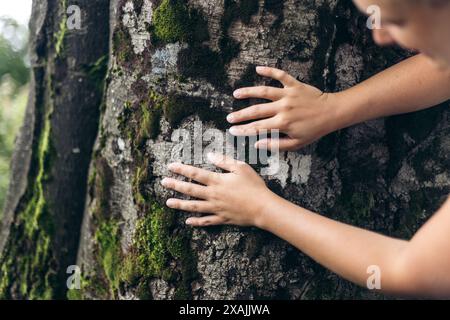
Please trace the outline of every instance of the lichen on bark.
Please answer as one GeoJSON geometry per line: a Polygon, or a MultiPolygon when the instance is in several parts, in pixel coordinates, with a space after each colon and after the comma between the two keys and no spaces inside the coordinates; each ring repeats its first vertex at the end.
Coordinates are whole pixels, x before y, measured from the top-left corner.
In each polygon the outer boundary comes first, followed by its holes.
{"type": "MultiPolygon", "coordinates": [[[[69,34],[62,24],[64,2],[34,2],[47,14],[36,20],[44,23],[32,33],[42,40],[33,47],[40,56],[33,60],[34,80],[37,84],[34,99],[36,122],[32,126],[31,148],[21,147],[24,154],[31,150],[30,171],[25,171],[25,188],[11,200],[6,214],[9,234],[0,259],[0,292],[3,297],[45,298],[65,296],[65,267],[75,260],[74,253],[79,246],[77,263],[82,269],[81,290],[68,290],[67,298],[132,299],[278,299],[386,298],[349,283],[323,268],[285,242],[261,230],[226,226],[190,230],[184,225],[185,213],[165,207],[166,198],[180,195],[164,189],[160,183],[162,178],[171,175],[166,164],[179,160],[180,142],[175,139],[186,133],[204,148],[208,141],[197,141],[199,134],[211,129],[222,134],[228,127],[226,113],[268,101],[257,99],[234,100],[232,92],[237,87],[262,85],[281,86],[275,81],[258,77],[254,66],[265,65],[281,68],[301,80],[328,92],[343,90],[410,55],[400,49],[378,49],[365,31],[364,19],[346,0],[188,0],[118,0],[104,1],[78,0],[86,5],[86,23],[94,32],[69,34]],[[84,210],[81,236],[78,227],[84,210]],[[89,154],[97,134],[93,157],[89,154]],[[110,53],[106,41],[110,35],[110,53]]],[[[449,116],[447,102],[440,107],[420,113],[372,121],[336,132],[299,151],[279,154],[279,171],[264,177],[269,188],[289,201],[334,219],[401,238],[409,238],[440,204],[450,189],[447,169],[450,164],[449,116]]],[[[208,170],[218,170],[207,163],[195,163],[208,170]]]]}
{"type": "MultiPolygon", "coordinates": [[[[0,296],[4,298],[25,299],[63,299],[66,295],[66,269],[75,263],[79,237],[79,231],[85,194],[84,180],[87,176],[87,169],[93,144],[96,134],[101,98],[103,94],[102,86],[107,59],[107,37],[96,39],[96,47],[90,47],[94,35],[90,30],[94,29],[102,34],[108,35],[108,21],[91,19],[95,14],[107,12],[107,2],[101,1],[90,6],[85,12],[87,35],[67,30],[67,1],[59,1],[34,1],[30,27],[31,60],[32,78],[30,96],[25,119],[13,158],[13,175],[0,237],[0,296]],[[19,186],[15,181],[21,181],[19,186]]],[[[79,6],[86,4],[80,1],[79,6]]]]}

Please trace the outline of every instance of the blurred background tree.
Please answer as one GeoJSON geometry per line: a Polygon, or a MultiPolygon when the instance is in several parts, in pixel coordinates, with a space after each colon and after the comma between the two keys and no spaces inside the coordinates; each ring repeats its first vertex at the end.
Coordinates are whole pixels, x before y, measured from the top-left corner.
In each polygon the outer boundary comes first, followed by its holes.
{"type": "Polygon", "coordinates": [[[26,104],[28,91],[29,67],[27,52],[27,44],[28,32],[27,27],[10,18],[4,17],[0,17],[0,218],[1,216],[9,181],[9,167],[14,145],[15,137],[21,124],[26,104]]]}

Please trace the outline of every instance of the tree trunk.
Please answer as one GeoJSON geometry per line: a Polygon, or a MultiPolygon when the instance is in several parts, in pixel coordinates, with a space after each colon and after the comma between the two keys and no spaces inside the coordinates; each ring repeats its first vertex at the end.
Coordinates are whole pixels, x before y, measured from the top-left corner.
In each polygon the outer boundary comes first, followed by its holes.
{"type": "Polygon", "coordinates": [[[87,174],[93,145],[96,137],[103,91],[103,81],[106,70],[109,27],[109,1],[78,0],[70,3],[84,8],[82,30],[67,30],[66,19],[67,1],[34,1],[30,26],[31,62],[32,71],[31,90],[23,127],[19,136],[12,162],[12,178],[3,221],[0,242],[1,259],[0,282],[0,298],[64,298],[66,294],[67,267],[76,263],[76,257],[79,243],[80,227],[84,210],[87,174]]]}
{"type": "MultiPolygon", "coordinates": [[[[184,148],[188,143],[208,145],[197,138],[208,129],[226,130],[225,116],[228,112],[258,103],[254,98],[240,103],[231,97],[233,89],[244,86],[279,84],[256,76],[255,65],[269,65],[285,70],[299,79],[329,92],[344,90],[409,55],[401,50],[376,48],[365,25],[366,19],[345,0],[207,0],[137,0],[83,1],[77,1],[85,14],[86,33],[69,32],[63,38],[64,54],[58,54],[57,38],[63,6],[52,1],[35,1],[33,85],[27,117],[15,155],[13,178],[2,232],[0,292],[5,297],[62,297],[65,293],[66,266],[74,263],[78,246],[78,264],[82,270],[82,290],[69,290],[69,298],[234,299],[281,299],[387,298],[355,286],[324,269],[285,242],[265,232],[253,228],[221,227],[194,229],[184,227],[185,213],[170,210],[163,204],[172,193],[160,187],[161,178],[168,175],[167,164],[177,159],[180,144],[173,139],[188,132],[183,138],[184,148]],[[101,64],[109,60],[108,80],[104,88],[97,83],[103,78],[101,64]],[[96,134],[102,95],[104,103],[101,109],[99,130],[91,160],[90,151],[96,134]],[[104,59],[109,37],[110,51],[104,59]]],[[[335,219],[394,236],[408,238],[439,206],[449,192],[450,180],[446,172],[450,159],[448,103],[427,111],[368,122],[330,135],[299,151],[280,154],[280,171],[265,178],[270,188],[292,202],[335,219]]],[[[206,163],[196,165],[211,169],[206,163]]]]}

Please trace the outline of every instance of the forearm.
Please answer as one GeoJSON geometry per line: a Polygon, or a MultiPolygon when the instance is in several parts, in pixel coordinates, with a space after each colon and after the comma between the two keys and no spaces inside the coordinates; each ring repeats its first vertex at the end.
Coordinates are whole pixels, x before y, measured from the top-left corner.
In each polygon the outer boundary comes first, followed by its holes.
{"type": "Polygon", "coordinates": [[[438,69],[435,65],[431,63],[427,57],[419,54],[396,65],[349,89],[335,95],[339,106],[336,110],[336,116],[339,120],[339,129],[345,127],[358,123],[386,116],[412,112],[424,109],[438,104],[450,99],[450,72],[445,70],[438,69]]]}
{"type": "Polygon", "coordinates": [[[398,274],[396,266],[397,259],[406,247],[408,242],[387,237],[368,231],[347,225],[324,217],[297,206],[275,195],[268,203],[261,215],[260,227],[276,235],[290,243],[319,263],[341,276],[353,282],[365,287],[368,277],[367,268],[374,265],[380,267],[382,280],[382,291],[397,293],[402,290],[398,282],[398,274]]]}

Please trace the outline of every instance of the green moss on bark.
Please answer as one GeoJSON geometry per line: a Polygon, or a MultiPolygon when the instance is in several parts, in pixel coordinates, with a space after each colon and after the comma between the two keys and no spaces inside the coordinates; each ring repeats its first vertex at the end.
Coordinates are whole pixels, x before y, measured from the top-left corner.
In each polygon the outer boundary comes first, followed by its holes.
{"type": "Polygon", "coordinates": [[[14,228],[11,233],[17,233],[17,237],[11,236],[17,243],[10,244],[0,260],[2,267],[0,271],[0,298],[8,298],[11,293],[10,290],[13,283],[18,283],[20,295],[29,299],[51,299],[53,295],[53,279],[55,274],[51,266],[52,257],[51,240],[53,233],[53,226],[48,204],[46,200],[44,188],[45,182],[50,178],[51,160],[54,151],[51,144],[50,135],[50,114],[45,116],[44,125],[37,147],[35,155],[37,166],[37,174],[28,192],[29,196],[24,209],[16,215],[18,228],[14,228]],[[21,246],[29,247],[30,252],[26,255],[20,254],[21,246]],[[10,274],[14,274],[14,280],[10,274]]]}
{"type": "Polygon", "coordinates": [[[127,138],[131,140],[133,144],[133,148],[138,148],[144,144],[147,139],[155,139],[158,135],[160,131],[160,121],[162,116],[164,100],[162,96],[151,90],[146,96],[140,99],[135,103],[127,102],[119,119],[119,127],[125,134],[127,138]]]}
{"type": "MultiPolygon", "coordinates": [[[[142,299],[151,298],[150,283],[155,278],[163,279],[176,288],[177,298],[188,298],[190,294],[190,283],[196,275],[195,257],[190,248],[189,242],[190,236],[189,232],[180,229],[175,218],[175,212],[160,204],[149,191],[148,186],[153,178],[151,174],[151,160],[145,152],[145,143],[147,139],[154,138],[159,134],[159,122],[164,115],[174,126],[189,114],[196,111],[194,107],[200,101],[187,99],[187,103],[180,97],[171,96],[165,97],[149,89],[149,93],[135,103],[126,102],[124,110],[119,120],[121,131],[130,139],[131,153],[135,162],[132,167],[133,176],[132,185],[133,196],[139,215],[132,244],[126,253],[122,252],[120,241],[122,237],[120,225],[121,217],[110,216],[110,190],[113,183],[112,171],[107,164],[105,159],[100,158],[96,161],[95,170],[94,197],[97,203],[94,208],[95,235],[98,265],[103,276],[95,280],[107,287],[108,297],[117,298],[123,288],[133,291],[142,299]]],[[[209,110],[209,103],[202,102],[209,110]]],[[[205,110],[205,115],[212,116],[205,110]]]]}
{"type": "Polygon", "coordinates": [[[103,91],[104,87],[105,80],[105,76],[107,72],[108,62],[108,57],[109,56],[105,55],[101,57],[96,61],[96,62],[86,67],[85,70],[89,80],[93,83],[97,90],[97,91],[101,93],[103,91]]]}
{"type": "Polygon", "coordinates": [[[128,32],[122,27],[117,29],[114,33],[113,38],[113,51],[116,57],[118,65],[125,65],[128,63],[130,63],[134,55],[131,42],[131,38],[128,32]]]}
{"type": "Polygon", "coordinates": [[[112,218],[101,222],[96,231],[95,235],[95,239],[99,247],[99,258],[103,269],[109,283],[111,291],[114,294],[119,289],[119,269],[121,261],[121,253],[118,222],[112,218]]]}
{"type": "Polygon", "coordinates": [[[187,7],[186,2],[181,0],[163,0],[153,13],[151,29],[153,42],[158,43],[191,42],[189,43],[207,41],[209,37],[206,21],[198,11],[187,7]]]}
{"type": "Polygon", "coordinates": [[[68,30],[67,25],[67,12],[66,14],[67,6],[67,0],[61,0],[60,3],[61,5],[62,17],[59,24],[58,30],[55,34],[54,39],[56,56],[60,56],[63,52],[64,48],[64,41],[68,30]]]}
{"type": "MultiPolygon", "coordinates": [[[[195,263],[195,258],[189,246],[189,237],[185,234],[178,234],[175,232],[175,212],[160,205],[156,202],[147,202],[146,207],[149,208],[143,217],[138,220],[132,247],[122,266],[122,281],[130,283],[143,284],[148,284],[154,278],[159,278],[171,283],[176,284],[177,291],[182,292],[186,298],[190,296],[190,282],[196,276],[195,263]],[[173,262],[178,266],[174,267],[173,262]]],[[[145,298],[149,296],[148,288],[138,286],[138,294],[141,298],[145,298]]]]}
{"type": "Polygon", "coordinates": [[[154,12],[153,17],[154,34],[159,40],[167,43],[185,40],[187,38],[189,30],[185,27],[188,23],[188,11],[183,1],[175,0],[163,0],[154,12]]]}

